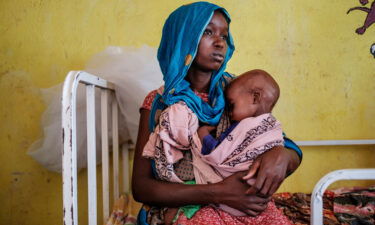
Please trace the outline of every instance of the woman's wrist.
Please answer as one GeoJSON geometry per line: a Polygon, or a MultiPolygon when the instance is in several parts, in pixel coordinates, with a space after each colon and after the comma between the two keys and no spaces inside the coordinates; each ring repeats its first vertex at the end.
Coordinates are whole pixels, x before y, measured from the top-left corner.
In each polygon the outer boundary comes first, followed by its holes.
{"type": "Polygon", "coordinates": [[[208,193],[209,199],[207,200],[213,204],[218,204],[222,203],[221,198],[223,191],[222,193],[221,186],[221,182],[213,184],[208,184],[208,193]]]}

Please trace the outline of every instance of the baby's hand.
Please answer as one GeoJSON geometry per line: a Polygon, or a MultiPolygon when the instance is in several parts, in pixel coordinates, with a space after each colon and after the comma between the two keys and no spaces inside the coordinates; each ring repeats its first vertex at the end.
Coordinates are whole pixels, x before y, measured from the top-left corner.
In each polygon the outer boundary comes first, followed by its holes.
{"type": "Polygon", "coordinates": [[[208,135],[209,135],[211,131],[215,130],[216,128],[215,126],[211,126],[205,125],[200,127],[199,127],[197,132],[198,132],[199,137],[202,143],[203,143],[203,138],[208,135]]]}

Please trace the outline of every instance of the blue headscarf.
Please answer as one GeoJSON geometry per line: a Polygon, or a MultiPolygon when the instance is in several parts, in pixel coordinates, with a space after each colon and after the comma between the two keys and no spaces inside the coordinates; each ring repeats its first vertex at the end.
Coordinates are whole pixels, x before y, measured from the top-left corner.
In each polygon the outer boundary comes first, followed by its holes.
{"type": "Polygon", "coordinates": [[[209,89],[209,103],[205,102],[192,91],[190,87],[190,83],[184,79],[197,53],[199,43],[204,31],[216,10],[220,10],[225,16],[229,25],[230,17],[227,11],[223,8],[214,4],[206,2],[197,2],[188,5],[184,5],[175,10],[168,18],[164,24],[162,37],[157,55],[160,67],[163,74],[164,86],[164,91],[162,95],[157,94],[153,103],[150,116],[150,130],[153,130],[155,126],[155,114],[158,109],[163,110],[168,106],[180,101],[184,101],[188,106],[197,116],[200,121],[212,125],[216,125],[219,121],[224,109],[225,104],[223,87],[226,82],[225,76],[232,76],[225,72],[226,64],[233,54],[234,49],[233,38],[228,30],[227,49],[224,61],[219,70],[213,72],[209,89]]]}

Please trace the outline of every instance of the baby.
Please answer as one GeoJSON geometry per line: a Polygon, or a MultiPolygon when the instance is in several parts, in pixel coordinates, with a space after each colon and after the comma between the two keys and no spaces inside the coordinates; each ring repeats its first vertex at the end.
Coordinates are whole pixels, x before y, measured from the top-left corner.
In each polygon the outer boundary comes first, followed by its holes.
{"type": "Polygon", "coordinates": [[[198,134],[202,143],[202,154],[207,155],[227,137],[231,132],[242,120],[252,117],[257,117],[264,114],[270,113],[278,100],[280,91],[279,87],[275,80],[267,72],[257,69],[259,70],[253,70],[246,72],[235,79],[226,87],[225,92],[227,104],[231,121],[231,125],[222,133],[218,139],[213,138],[210,134],[216,128],[212,126],[201,126],[198,130],[198,134]]]}

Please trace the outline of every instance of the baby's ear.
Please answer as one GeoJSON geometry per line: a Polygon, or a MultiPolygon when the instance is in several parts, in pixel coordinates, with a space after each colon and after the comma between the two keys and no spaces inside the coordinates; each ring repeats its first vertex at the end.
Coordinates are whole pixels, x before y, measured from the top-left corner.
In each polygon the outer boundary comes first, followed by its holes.
{"type": "Polygon", "coordinates": [[[256,89],[252,91],[253,103],[254,104],[260,104],[261,102],[261,90],[257,89],[256,89]]]}

